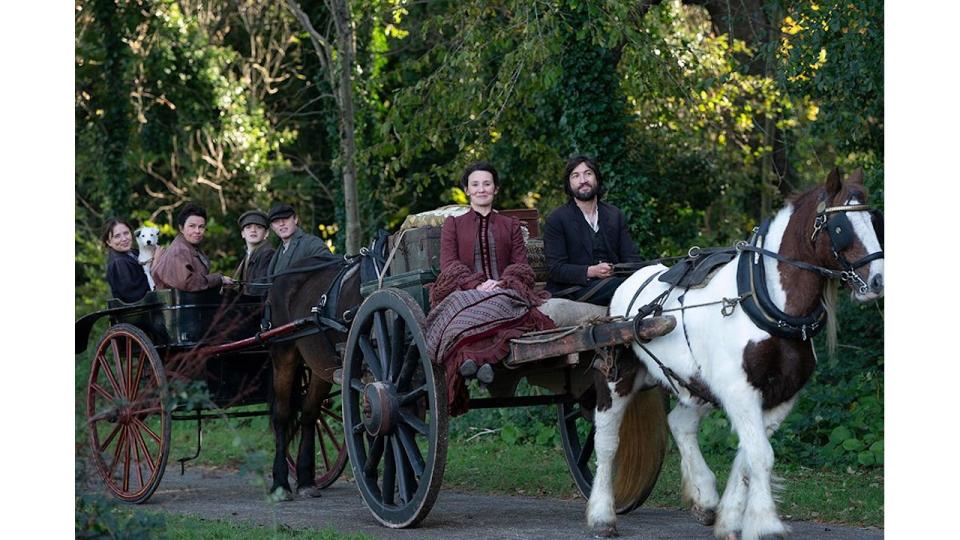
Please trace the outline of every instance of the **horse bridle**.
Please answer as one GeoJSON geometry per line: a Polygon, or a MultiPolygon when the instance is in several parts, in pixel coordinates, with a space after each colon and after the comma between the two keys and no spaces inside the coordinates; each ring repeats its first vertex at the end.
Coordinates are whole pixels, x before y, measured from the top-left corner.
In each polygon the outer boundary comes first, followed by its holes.
{"type": "Polygon", "coordinates": [[[819,202],[810,240],[811,244],[815,243],[818,234],[825,229],[829,237],[831,250],[834,257],[843,269],[839,278],[853,287],[858,287],[860,294],[866,294],[870,286],[856,273],[857,269],[867,265],[873,261],[884,257],[882,246],[882,214],[867,204],[850,204],[850,200],[839,206],[827,207],[825,193],[819,202]],[[871,221],[881,243],[881,250],[867,255],[855,261],[851,262],[840,253],[852,244],[854,237],[853,226],[845,213],[865,211],[871,214],[871,221]],[[877,231],[877,223],[880,223],[880,232],[877,231]]]}

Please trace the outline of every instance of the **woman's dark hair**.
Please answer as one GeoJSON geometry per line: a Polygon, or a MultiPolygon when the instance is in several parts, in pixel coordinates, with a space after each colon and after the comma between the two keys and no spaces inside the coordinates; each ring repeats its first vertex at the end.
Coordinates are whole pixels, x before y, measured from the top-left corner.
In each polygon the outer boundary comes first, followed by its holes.
{"type": "Polygon", "coordinates": [[[479,161],[473,163],[467,167],[461,177],[460,185],[462,189],[466,190],[468,183],[469,176],[474,172],[481,171],[489,172],[492,176],[495,187],[499,188],[499,175],[495,168],[487,162],[483,161],[479,161]]]}
{"type": "Polygon", "coordinates": [[[187,220],[190,216],[197,216],[201,217],[205,220],[208,218],[205,210],[197,204],[191,202],[184,205],[177,216],[177,221],[178,227],[182,228],[187,220]]]}
{"type": "Polygon", "coordinates": [[[602,197],[605,192],[605,188],[603,184],[602,175],[600,170],[597,166],[592,158],[584,155],[578,155],[569,159],[565,167],[563,175],[563,184],[565,193],[572,199],[575,195],[570,185],[570,176],[574,169],[584,163],[592,170],[597,180],[597,189],[596,193],[598,201],[602,197]]]}
{"type": "Polygon", "coordinates": [[[111,237],[113,229],[120,224],[125,225],[133,234],[133,229],[127,221],[117,218],[108,218],[102,227],[101,240],[105,246],[110,247],[108,243],[111,237]]]}

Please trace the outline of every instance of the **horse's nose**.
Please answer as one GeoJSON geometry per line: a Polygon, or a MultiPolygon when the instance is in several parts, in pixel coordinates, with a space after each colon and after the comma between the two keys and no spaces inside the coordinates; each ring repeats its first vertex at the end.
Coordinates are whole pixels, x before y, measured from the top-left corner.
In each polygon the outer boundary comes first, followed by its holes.
{"type": "Polygon", "coordinates": [[[877,274],[872,277],[869,282],[870,291],[876,293],[881,293],[884,287],[882,274],[877,274]]]}

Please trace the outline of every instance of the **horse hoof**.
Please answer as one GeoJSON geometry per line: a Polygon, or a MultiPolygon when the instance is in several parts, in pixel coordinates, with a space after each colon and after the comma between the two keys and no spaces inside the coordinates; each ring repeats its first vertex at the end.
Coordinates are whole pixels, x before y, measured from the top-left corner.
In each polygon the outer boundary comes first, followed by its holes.
{"type": "Polygon", "coordinates": [[[605,524],[597,525],[593,527],[593,534],[595,538],[611,538],[619,536],[615,523],[611,523],[609,524],[605,524]]]}
{"type": "Polygon", "coordinates": [[[704,508],[697,506],[692,506],[690,511],[695,520],[702,525],[707,526],[713,526],[716,520],[716,513],[715,509],[704,508]]]}
{"type": "Polygon", "coordinates": [[[475,376],[478,371],[478,367],[475,361],[471,359],[466,359],[461,365],[459,369],[459,373],[465,378],[471,378],[475,376]]]}
{"type": "Polygon", "coordinates": [[[321,498],[321,490],[315,486],[304,486],[302,487],[298,487],[297,492],[298,496],[302,498],[321,498]]]}
{"type": "Polygon", "coordinates": [[[290,490],[282,487],[278,487],[272,491],[268,498],[269,501],[276,503],[281,502],[292,501],[294,498],[290,490]]]}
{"type": "Polygon", "coordinates": [[[493,382],[494,378],[494,372],[491,364],[485,364],[479,368],[476,374],[479,381],[485,384],[489,384],[493,382]]]}
{"type": "Polygon", "coordinates": [[[782,534],[778,533],[774,534],[768,534],[760,536],[760,540],[785,540],[786,536],[782,534]]]}

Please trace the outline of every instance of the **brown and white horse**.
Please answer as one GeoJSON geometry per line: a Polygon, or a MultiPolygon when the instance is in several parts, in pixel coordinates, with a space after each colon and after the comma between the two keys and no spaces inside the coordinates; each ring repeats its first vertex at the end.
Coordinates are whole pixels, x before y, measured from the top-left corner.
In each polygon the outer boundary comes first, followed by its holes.
{"type": "Polygon", "coordinates": [[[748,539],[782,536],[789,531],[778,516],[770,487],[774,455],[769,439],[793,407],[798,393],[813,372],[816,360],[810,336],[823,326],[823,295],[831,278],[840,278],[853,289],[852,297],[862,302],[883,296],[883,264],[881,244],[871,218],[860,171],[853,173],[845,183],[834,170],[825,182],[795,197],[756,233],[752,244],[738,244],[739,255],[721,268],[703,288],[673,288],[655,278],[667,269],[661,265],[646,267],[635,273],[618,288],[610,306],[610,315],[632,316],[660,295],[663,310],[679,318],[675,330],[646,344],[634,343],[631,348],[644,367],[629,386],[618,380],[605,381],[611,400],[595,412],[597,469],[587,509],[587,523],[598,536],[616,536],[612,461],[618,447],[618,433],[624,412],[635,392],[646,385],[658,384],[675,391],[679,401],[667,419],[681,456],[682,498],[701,522],[714,525],[715,537],[748,539]],[[698,429],[702,416],[716,405],[724,410],[739,438],[739,446],[722,498],[717,493],[715,476],[704,461],[698,443],[698,429]]]}

